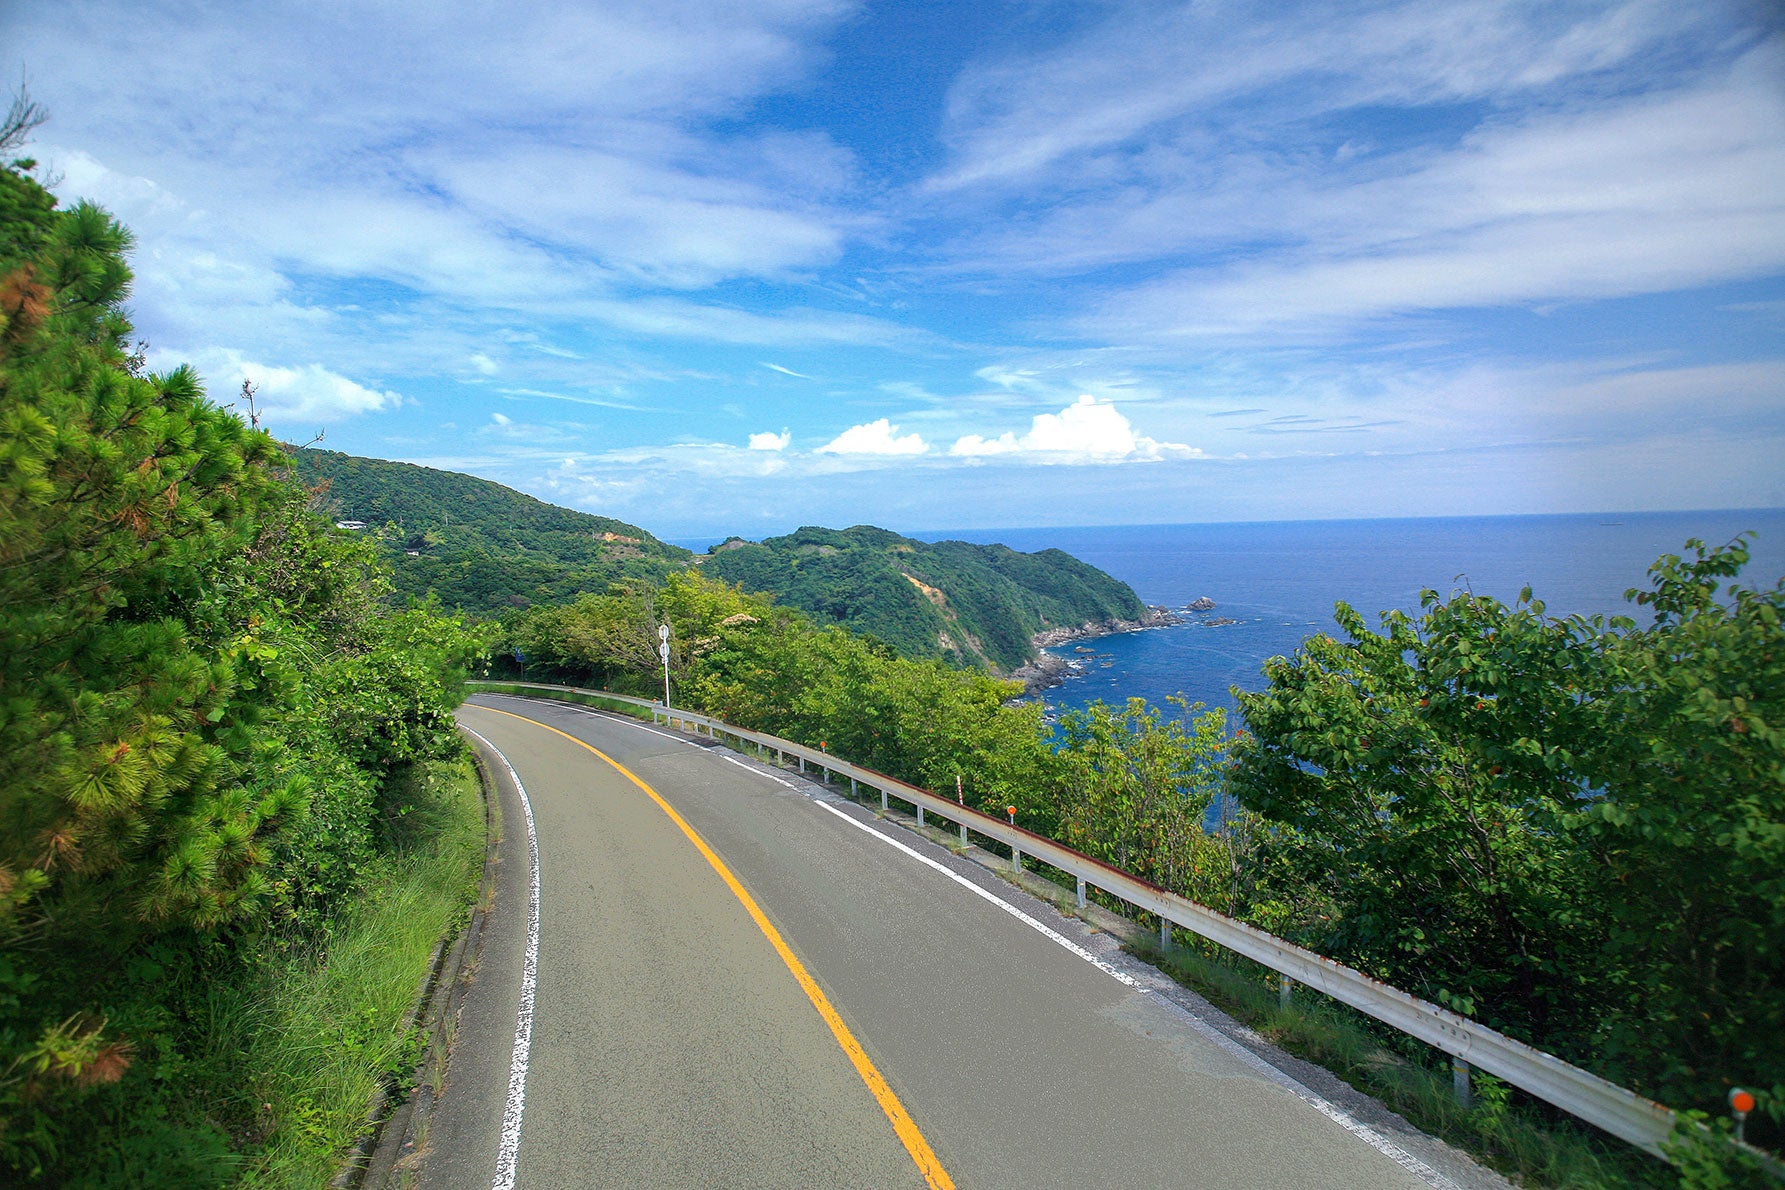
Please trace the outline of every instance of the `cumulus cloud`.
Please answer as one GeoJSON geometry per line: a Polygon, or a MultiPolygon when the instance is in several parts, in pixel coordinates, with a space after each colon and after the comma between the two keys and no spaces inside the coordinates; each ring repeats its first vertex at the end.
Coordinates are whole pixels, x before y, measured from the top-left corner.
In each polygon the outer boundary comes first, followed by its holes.
{"type": "MultiPolygon", "coordinates": [[[[205,379],[212,399],[227,403],[246,380],[256,388],[255,405],[265,419],[274,423],[347,417],[396,409],[406,402],[398,392],[370,388],[315,363],[297,366],[274,366],[250,360],[234,349],[214,349],[195,353],[192,363],[205,379]]],[[[157,357],[154,361],[158,367],[172,361],[157,357]]]]}
{"type": "Polygon", "coordinates": [[[883,417],[872,422],[853,426],[819,449],[817,453],[877,455],[920,455],[927,452],[928,444],[916,433],[900,436],[897,427],[883,417]]]}
{"type": "Polygon", "coordinates": [[[1034,455],[1045,461],[1157,461],[1167,457],[1198,457],[1202,451],[1184,444],[1163,442],[1135,433],[1132,424],[1114,405],[1086,394],[1057,414],[1045,413],[1034,416],[1029,432],[1019,436],[1011,431],[990,439],[972,433],[958,439],[948,453],[956,457],[975,458],[1004,455],[1034,455]]]}
{"type": "Polygon", "coordinates": [[[471,356],[469,362],[476,371],[484,375],[494,375],[498,370],[498,366],[494,360],[485,353],[479,352],[471,356]]]}
{"type": "Polygon", "coordinates": [[[748,439],[748,449],[755,451],[767,451],[776,452],[785,450],[791,442],[791,433],[785,428],[778,434],[771,432],[752,433],[748,439]]]}

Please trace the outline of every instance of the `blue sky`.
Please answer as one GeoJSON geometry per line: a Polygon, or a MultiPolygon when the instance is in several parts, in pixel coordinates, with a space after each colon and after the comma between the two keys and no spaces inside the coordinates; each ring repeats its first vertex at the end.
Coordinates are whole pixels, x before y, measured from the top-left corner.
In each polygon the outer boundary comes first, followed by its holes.
{"type": "Polygon", "coordinates": [[[77,2],[5,6],[0,45],[53,115],[32,146],[64,197],[100,200],[137,231],[135,317],[157,367],[192,361],[222,401],[251,377],[276,433],[342,450],[467,471],[673,538],[868,522],[906,529],[1785,505],[1785,29],[1766,3],[1673,0],[1315,4],[701,2],[203,4],[77,2]]]}

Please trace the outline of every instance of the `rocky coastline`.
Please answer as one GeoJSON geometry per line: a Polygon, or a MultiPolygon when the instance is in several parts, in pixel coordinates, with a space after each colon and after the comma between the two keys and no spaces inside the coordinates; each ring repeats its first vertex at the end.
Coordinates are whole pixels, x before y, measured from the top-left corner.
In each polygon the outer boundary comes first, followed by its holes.
{"type": "MultiPolygon", "coordinates": [[[[1037,651],[1076,641],[1152,628],[1166,627],[1184,623],[1186,619],[1181,613],[1165,607],[1149,606],[1141,619],[1115,619],[1090,621],[1078,626],[1047,629],[1032,636],[1030,642],[1037,651]]],[[[1024,683],[1025,695],[1035,695],[1041,691],[1061,684],[1072,671],[1070,661],[1057,655],[1040,651],[1035,660],[1013,671],[1010,678],[1024,683]]]]}

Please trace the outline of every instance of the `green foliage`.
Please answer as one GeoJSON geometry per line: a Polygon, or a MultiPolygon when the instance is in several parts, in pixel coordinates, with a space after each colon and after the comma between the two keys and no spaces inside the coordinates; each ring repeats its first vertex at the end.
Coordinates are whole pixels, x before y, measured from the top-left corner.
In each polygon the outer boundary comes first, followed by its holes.
{"type": "Polygon", "coordinates": [[[190,368],[149,376],[129,349],[127,233],[101,210],[84,204],[66,212],[21,168],[0,169],[0,655],[0,755],[0,1046],[0,1179],[90,1184],[216,1184],[231,1146],[202,1103],[209,988],[240,979],[268,954],[313,943],[354,899],[391,839],[392,795],[415,764],[453,749],[450,718],[468,663],[488,646],[481,632],[427,607],[392,614],[376,548],[317,519],[275,442],[209,401],[190,368]]]}
{"type": "Polygon", "coordinates": [[[810,527],[756,544],[727,544],[710,554],[704,569],[718,579],[770,594],[823,624],[836,623],[890,644],[901,656],[992,668],[1008,672],[1035,658],[1030,637],[1047,629],[1076,628],[1090,622],[1142,619],[1147,610],[1128,586],[1056,549],[1026,555],[999,545],[985,546],[955,541],[930,544],[869,526],[858,526],[844,531],[810,527]]]}
{"type": "MultiPolygon", "coordinates": [[[[124,230],[90,205],[59,215],[42,203],[16,202],[44,219],[35,257],[17,265],[4,284],[33,292],[10,312],[0,359],[0,650],[9,660],[0,678],[0,747],[10,759],[0,801],[0,908],[12,923],[48,896],[79,922],[174,921],[214,926],[256,903],[266,890],[255,874],[265,835],[298,804],[275,790],[250,797],[227,780],[249,749],[245,728],[259,713],[257,640],[244,620],[219,614],[218,562],[239,556],[255,538],[276,451],[271,441],[205,401],[193,372],[144,377],[131,373],[123,343],[130,328],[117,310],[127,291],[124,230]]],[[[0,171],[0,192],[30,191],[36,184],[12,171],[0,171]]]]}
{"type": "Polygon", "coordinates": [[[1200,708],[1176,699],[1183,718],[1169,719],[1142,699],[1130,699],[1121,712],[1099,703],[1061,715],[1061,839],[1078,850],[1222,912],[1233,912],[1239,896],[1232,835],[1209,833],[1204,827],[1223,787],[1226,749],[1223,712],[1196,715],[1200,708]]]}
{"type": "Polygon", "coordinates": [[[379,542],[400,595],[419,601],[433,594],[443,605],[483,614],[564,602],[584,592],[606,590],[610,583],[628,580],[650,584],[687,561],[688,551],[661,542],[643,529],[620,521],[554,506],[490,481],[406,463],[356,457],[308,447],[292,453],[297,479],[319,492],[319,502],[333,519],[364,521],[365,535],[379,542]]]}
{"type": "Polygon", "coordinates": [[[662,697],[656,625],[672,625],[672,698],[676,705],[697,707],[740,726],[772,731],[915,783],[951,791],[958,773],[969,802],[1000,812],[1010,803],[1021,806],[1025,824],[1051,829],[1055,803],[1048,783],[1055,766],[1036,705],[1005,705],[1021,690],[1016,684],[938,662],[902,660],[883,644],[833,626],[818,626],[805,616],[691,570],[671,574],[660,588],[585,597],[566,607],[535,609],[508,624],[509,643],[524,653],[535,677],[586,681],[621,692],[662,697]]]}
{"type": "Polygon", "coordinates": [[[1252,736],[1238,740],[1232,791],[1278,828],[1264,838],[1279,922],[1314,947],[1674,1103],[1715,1105],[1731,1083],[1772,1085],[1785,1077],[1774,1038],[1785,1033],[1785,824],[1785,651],[1779,620],[1785,589],[1720,588],[1748,559],[1741,540],[1714,551],[1692,541],[1693,558],[1663,557],[1651,571],[1652,589],[1630,597],[1659,613],[1648,628],[1628,618],[1551,620],[1527,591],[1515,608],[1468,594],[1443,602],[1427,591],[1420,619],[1389,613],[1375,634],[1344,604],[1336,616],[1351,640],[1312,637],[1296,657],[1268,662],[1269,690],[1239,697],[1252,736]]]}

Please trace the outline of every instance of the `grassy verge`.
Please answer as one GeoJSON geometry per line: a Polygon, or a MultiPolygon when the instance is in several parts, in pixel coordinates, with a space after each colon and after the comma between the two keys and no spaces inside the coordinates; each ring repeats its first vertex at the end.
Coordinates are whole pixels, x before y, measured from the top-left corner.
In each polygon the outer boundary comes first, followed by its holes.
{"type": "Polygon", "coordinates": [[[1155,948],[1132,948],[1169,975],[1289,1053],[1320,1066],[1391,1108],[1424,1132],[1438,1137],[1527,1186],[1585,1188],[1673,1185],[1676,1177],[1666,1165],[1559,1113],[1493,1077],[1475,1072],[1475,1105],[1466,1108],[1456,1103],[1449,1064],[1437,1065],[1442,1056],[1404,1038],[1383,1038],[1380,1026],[1350,1008],[1299,986],[1288,1010],[1279,1006],[1277,974],[1238,956],[1206,953],[1202,942],[1161,953],[1155,948]],[[1395,1052],[1397,1044],[1414,1052],[1395,1052]]]}
{"type": "Polygon", "coordinates": [[[545,691],[518,684],[484,681],[474,681],[466,684],[472,693],[490,693],[549,699],[580,704],[641,719],[650,719],[650,711],[629,703],[596,695],[570,691],[556,690],[545,691]]]}
{"type": "Polygon", "coordinates": [[[346,1150],[359,1136],[370,1098],[385,1078],[410,1072],[419,1057],[420,1038],[404,1028],[439,940],[466,919],[480,880],[485,842],[484,814],[477,776],[468,759],[419,767],[394,792],[393,804],[406,808],[393,820],[391,844],[368,879],[365,893],[315,950],[267,962],[243,988],[217,988],[211,992],[212,1036],[221,1052],[239,1055],[235,1063],[261,1115],[262,1142],[247,1163],[240,1184],[255,1187],[319,1187],[329,1184],[346,1150]]]}

